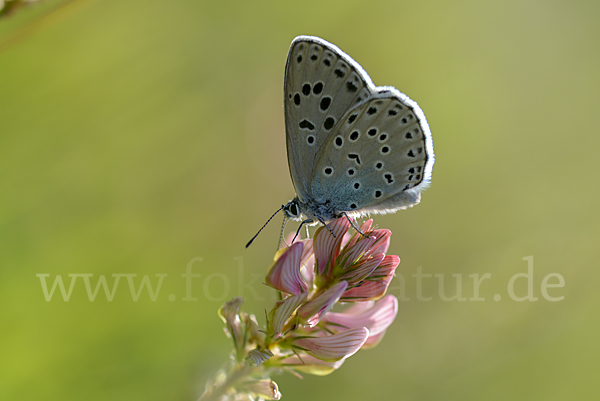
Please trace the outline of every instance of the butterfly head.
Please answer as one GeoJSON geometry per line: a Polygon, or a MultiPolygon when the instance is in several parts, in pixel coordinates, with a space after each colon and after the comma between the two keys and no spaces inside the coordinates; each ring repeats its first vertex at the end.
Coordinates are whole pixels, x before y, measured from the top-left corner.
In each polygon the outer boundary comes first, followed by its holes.
{"type": "Polygon", "coordinates": [[[302,218],[302,213],[300,207],[299,201],[297,198],[293,198],[295,199],[290,200],[287,204],[283,206],[283,210],[286,217],[293,220],[301,220],[302,218]]]}

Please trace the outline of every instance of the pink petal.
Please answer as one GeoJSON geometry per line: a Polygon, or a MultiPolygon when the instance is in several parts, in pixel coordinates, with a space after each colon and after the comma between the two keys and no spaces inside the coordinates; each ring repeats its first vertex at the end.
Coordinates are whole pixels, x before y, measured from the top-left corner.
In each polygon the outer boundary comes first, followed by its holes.
{"type": "Polygon", "coordinates": [[[294,341],[293,345],[304,350],[304,351],[317,358],[326,361],[335,361],[347,358],[357,352],[367,339],[369,335],[368,329],[364,327],[347,330],[344,332],[326,337],[306,338],[301,338],[294,341]]]}
{"type": "Polygon", "coordinates": [[[278,302],[273,310],[272,314],[271,321],[273,332],[276,335],[281,333],[286,322],[292,315],[301,304],[305,302],[308,296],[308,293],[302,293],[297,295],[291,296],[282,301],[278,302]]]}
{"type": "Polygon", "coordinates": [[[326,227],[320,227],[315,234],[313,245],[317,264],[318,274],[322,276],[327,276],[335,262],[335,260],[340,251],[340,245],[351,224],[344,218],[339,218],[327,224],[335,235],[335,238],[326,227]]]}
{"type": "Polygon", "coordinates": [[[297,295],[303,292],[307,292],[308,288],[307,284],[300,272],[300,263],[304,244],[298,241],[289,248],[277,259],[267,275],[266,280],[267,285],[284,292],[297,295]]]}
{"type": "Polygon", "coordinates": [[[342,312],[346,315],[357,315],[362,313],[370,309],[375,305],[375,301],[365,301],[363,302],[357,302],[350,304],[352,305],[342,312]]]}
{"type": "Polygon", "coordinates": [[[345,234],[344,235],[343,240],[342,240],[340,248],[345,248],[346,246],[352,238],[352,234],[351,236],[348,232],[345,234]]]}
{"type": "Polygon", "coordinates": [[[320,320],[322,316],[330,310],[347,288],[348,284],[346,281],[340,281],[318,296],[300,308],[297,313],[301,320],[310,327],[314,327],[320,320]]]}
{"type": "Polygon", "coordinates": [[[395,271],[398,266],[400,262],[400,258],[396,255],[386,255],[375,271],[369,276],[369,279],[383,279],[394,275],[395,271]]]}
{"type": "MultiPolygon", "coordinates": [[[[369,232],[371,228],[373,221],[372,219],[369,219],[363,223],[360,227],[360,231],[368,236],[369,236],[369,232]]],[[[352,237],[352,239],[348,242],[346,246],[353,246],[358,240],[358,239],[362,237],[362,235],[358,233],[355,233],[352,237]]]]}
{"type": "Polygon", "coordinates": [[[338,313],[329,312],[323,319],[323,323],[332,323],[347,329],[352,328],[366,327],[369,331],[369,339],[384,332],[393,322],[398,312],[398,302],[395,296],[391,295],[387,295],[378,301],[369,309],[364,310],[359,313],[350,309],[344,312],[338,313]]]}
{"type": "Polygon", "coordinates": [[[302,241],[304,244],[304,248],[302,253],[301,262],[301,273],[304,279],[307,284],[308,288],[312,288],[314,281],[314,265],[315,261],[313,245],[313,239],[307,239],[302,241]]]}
{"type": "Polygon", "coordinates": [[[354,287],[348,290],[342,295],[341,299],[347,301],[357,301],[376,300],[382,297],[385,293],[390,283],[394,276],[395,271],[400,261],[399,257],[395,255],[386,255],[377,268],[365,279],[360,286],[354,287]]]}
{"type": "Polygon", "coordinates": [[[372,247],[375,243],[377,239],[375,237],[371,238],[362,238],[354,245],[350,247],[345,248],[343,252],[341,253],[340,258],[343,258],[344,262],[344,268],[346,268],[350,265],[354,263],[366,252],[372,247]]]}
{"type": "Polygon", "coordinates": [[[368,276],[371,275],[380,264],[384,258],[384,254],[379,254],[374,257],[370,258],[355,265],[350,267],[352,268],[346,273],[341,276],[340,275],[340,279],[345,280],[349,282],[349,287],[357,284],[368,276]]]}
{"type": "Polygon", "coordinates": [[[391,235],[391,231],[387,229],[379,229],[371,232],[370,235],[376,237],[377,241],[370,251],[371,254],[375,254],[382,253],[386,254],[388,250],[390,243],[391,235]]]}
{"type": "Polygon", "coordinates": [[[390,280],[380,281],[375,281],[365,280],[360,286],[351,288],[342,294],[341,301],[357,301],[376,300],[382,297],[385,293],[393,276],[388,279],[390,280]]]}
{"type": "Polygon", "coordinates": [[[362,349],[369,349],[374,347],[382,340],[385,335],[386,331],[385,331],[373,336],[369,336],[369,337],[366,342],[365,342],[361,348],[362,349]]]}
{"type": "Polygon", "coordinates": [[[303,252],[302,250],[301,263],[301,264],[306,265],[313,255],[313,240],[311,239],[306,239],[301,241],[304,245],[303,252]]]}
{"type": "Polygon", "coordinates": [[[372,222],[373,224],[373,219],[369,219],[363,223],[360,227],[360,230],[365,234],[371,230],[372,222]]]}

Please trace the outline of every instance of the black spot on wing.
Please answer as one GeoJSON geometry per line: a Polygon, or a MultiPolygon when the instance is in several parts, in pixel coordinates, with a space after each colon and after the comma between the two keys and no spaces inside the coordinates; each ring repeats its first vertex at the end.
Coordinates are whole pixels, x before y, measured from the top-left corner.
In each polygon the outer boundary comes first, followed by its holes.
{"type": "Polygon", "coordinates": [[[305,119],[299,123],[299,127],[302,129],[314,130],[315,128],[314,124],[313,124],[309,121],[305,119]]]}
{"type": "Polygon", "coordinates": [[[318,82],[314,85],[313,89],[313,93],[316,95],[319,95],[322,91],[324,86],[322,82],[318,82]]]}
{"type": "Polygon", "coordinates": [[[330,116],[325,119],[323,126],[326,129],[324,130],[329,130],[333,127],[335,123],[335,119],[332,117],[330,116]]]}
{"type": "Polygon", "coordinates": [[[311,88],[310,84],[306,83],[308,84],[304,84],[302,88],[302,93],[306,96],[308,96],[310,94],[311,88]]]}

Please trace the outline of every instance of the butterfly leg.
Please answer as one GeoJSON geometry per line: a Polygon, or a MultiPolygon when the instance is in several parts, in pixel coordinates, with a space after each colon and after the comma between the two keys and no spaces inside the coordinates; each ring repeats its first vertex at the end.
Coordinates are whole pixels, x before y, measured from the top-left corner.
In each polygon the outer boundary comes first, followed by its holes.
{"type": "Polygon", "coordinates": [[[297,237],[298,237],[301,230],[302,226],[308,223],[312,223],[312,221],[311,219],[307,219],[307,220],[302,221],[299,227],[298,228],[296,233],[290,245],[294,243],[297,237]]]}
{"type": "Polygon", "coordinates": [[[350,218],[346,213],[347,212],[342,212],[342,215],[345,216],[350,223],[353,228],[361,235],[366,238],[368,238],[368,236],[362,232],[353,219],[350,218]]]}
{"type": "Polygon", "coordinates": [[[317,217],[317,218],[328,230],[334,237],[335,239],[336,237],[336,236],[329,226],[318,216],[317,217]]]}

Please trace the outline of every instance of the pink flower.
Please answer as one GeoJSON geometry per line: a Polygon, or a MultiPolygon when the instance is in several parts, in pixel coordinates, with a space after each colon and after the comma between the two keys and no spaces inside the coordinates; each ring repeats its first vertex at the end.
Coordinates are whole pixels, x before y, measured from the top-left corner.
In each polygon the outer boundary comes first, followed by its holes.
{"type": "Polygon", "coordinates": [[[358,233],[349,238],[347,232],[350,226],[348,219],[340,218],[328,224],[335,235],[335,239],[326,227],[321,227],[315,235],[314,244],[317,277],[315,283],[317,287],[330,285],[328,283],[344,280],[348,282],[348,294],[343,295],[344,300],[357,300],[376,299],[384,295],[393,274],[385,280],[377,278],[376,283],[364,283],[363,280],[375,280],[374,274],[380,275],[382,270],[375,272],[382,262],[389,247],[391,231],[382,229],[371,230],[372,219],[361,225],[362,234],[358,233]],[[353,289],[366,284],[360,291],[353,289]]]}
{"type": "Polygon", "coordinates": [[[303,257],[304,243],[300,241],[295,243],[288,249],[281,250],[277,253],[277,257],[266,278],[267,285],[268,285],[283,292],[296,295],[308,291],[308,286],[305,279],[301,274],[301,264],[303,257]]]}
{"type": "Polygon", "coordinates": [[[331,362],[342,360],[356,353],[366,341],[369,335],[369,330],[365,327],[348,330],[338,334],[324,337],[320,337],[298,338],[293,341],[293,347],[303,351],[315,357],[324,361],[331,362]]]}
{"type": "Polygon", "coordinates": [[[340,313],[329,312],[322,321],[330,331],[336,333],[345,330],[355,328],[366,327],[369,331],[369,336],[363,347],[372,347],[382,338],[385,332],[395,319],[398,309],[398,300],[392,295],[388,295],[376,302],[371,301],[356,303],[345,311],[340,313]]]}

